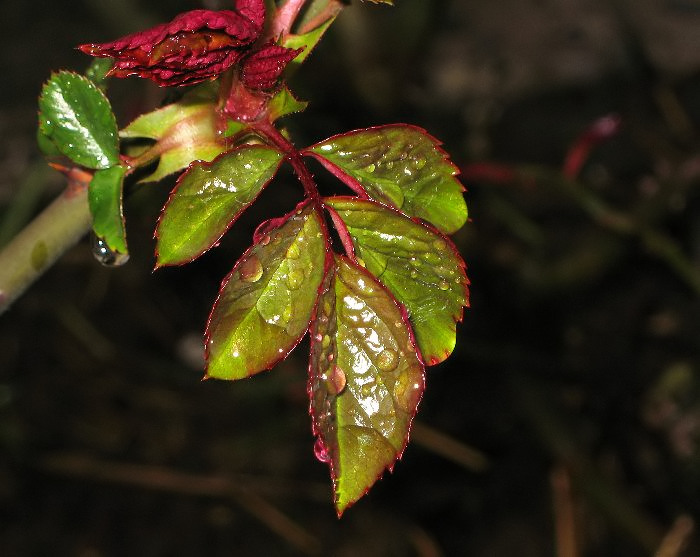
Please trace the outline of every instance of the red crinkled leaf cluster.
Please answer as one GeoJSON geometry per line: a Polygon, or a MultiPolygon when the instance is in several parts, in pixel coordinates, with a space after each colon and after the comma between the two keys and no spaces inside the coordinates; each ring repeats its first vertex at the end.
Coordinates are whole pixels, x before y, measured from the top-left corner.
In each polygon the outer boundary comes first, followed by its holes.
{"type": "Polygon", "coordinates": [[[244,84],[251,89],[264,90],[273,88],[287,65],[300,51],[269,44],[256,48],[255,44],[262,35],[265,15],[264,0],[236,0],[234,10],[193,10],[179,15],[169,23],[161,24],[147,30],[132,34],[108,43],[79,45],[79,49],[89,55],[114,58],[115,62],[108,75],[119,77],[137,76],[150,79],[162,86],[190,85],[215,78],[223,72],[240,62],[244,84]]]}

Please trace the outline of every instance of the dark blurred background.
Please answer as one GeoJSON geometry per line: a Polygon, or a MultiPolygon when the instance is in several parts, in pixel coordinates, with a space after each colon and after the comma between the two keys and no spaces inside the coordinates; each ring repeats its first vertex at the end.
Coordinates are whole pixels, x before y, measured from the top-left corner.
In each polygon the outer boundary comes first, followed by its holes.
{"type": "MultiPolygon", "coordinates": [[[[0,319],[0,555],[141,556],[212,555],[454,556],[497,557],[691,556],[700,554],[693,528],[700,516],[700,2],[695,0],[398,0],[394,8],[356,3],[344,13],[290,85],[311,107],[285,122],[300,146],[357,127],[402,121],[420,125],[442,140],[463,173],[471,220],[454,238],[470,268],[472,307],[464,315],[455,352],[448,361],[431,369],[412,441],[400,463],[339,521],[333,512],[327,466],[314,460],[305,389],[307,344],[270,372],[240,383],[202,382],[201,335],[220,281],[246,246],[258,221],[283,213],[300,199],[301,189],[288,177],[276,181],[217,248],[190,266],[153,272],[153,226],[173,181],[136,190],[126,205],[131,262],[111,270],[95,263],[87,239],[73,249],[0,319]],[[620,129],[603,139],[585,131],[609,114],[620,129]]],[[[199,7],[226,8],[226,1],[66,0],[42,3],[3,1],[3,35],[0,59],[0,240],[1,244],[63,189],[63,179],[45,166],[35,145],[36,98],[51,69],[84,69],[88,61],[73,48],[80,43],[106,41],[199,7]]],[[[111,84],[110,94],[121,125],[160,102],[163,92],[137,79],[111,84]]]]}

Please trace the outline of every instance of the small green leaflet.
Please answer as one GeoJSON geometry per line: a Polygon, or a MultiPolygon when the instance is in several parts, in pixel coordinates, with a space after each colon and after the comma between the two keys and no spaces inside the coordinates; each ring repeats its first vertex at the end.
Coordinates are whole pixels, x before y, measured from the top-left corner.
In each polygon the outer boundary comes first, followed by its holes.
{"type": "Polygon", "coordinates": [[[399,212],[372,201],[343,197],[325,199],[327,204],[335,210],[344,223],[352,239],[357,256],[371,273],[377,277],[407,309],[416,337],[417,343],[426,364],[433,365],[446,359],[453,350],[456,342],[456,322],[462,319],[462,308],[468,304],[468,283],[465,273],[465,264],[448,238],[427,226],[410,219],[399,212]]]}
{"type": "Polygon", "coordinates": [[[417,355],[409,326],[402,310],[388,291],[366,270],[342,256],[336,256],[334,273],[332,268],[326,277],[311,332],[311,347],[309,388],[314,434],[318,436],[315,447],[316,457],[330,464],[335,493],[335,504],[339,515],[349,506],[365,494],[386,469],[391,470],[407,444],[410,426],[424,389],[424,367],[417,355]]]}
{"type": "Polygon", "coordinates": [[[420,128],[402,124],[396,124],[353,131],[332,137],[307,149],[305,153],[314,156],[332,173],[361,195],[366,195],[375,200],[392,205],[410,216],[418,217],[432,224],[446,234],[452,234],[464,225],[468,216],[466,204],[462,195],[463,187],[456,177],[458,170],[450,161],[437,140],[420,128]]]}
{"type": "Polygon", "coordinates": [[[139,182],[157,181],[188,166],[193,161],[211,161],[227,149],[225,142],[220,140],[216,127],[216,106],[212,103],[189,98],[182,100],[138,117],[119,133],[124,139],[143,138],[156,140],[156,143],[137,158],[139,166],[160,157],[158,165],[154,172],[139,182]]]}
{"type": "Polygon", "coordinates": [[[277,172],[284,155],[275,149],[259,145],[244,145],[236,149],[223,154],[210,163],[195,162],[179,179],[162,212],[156,232],[157,242],[157,266],[182,264],[193,260],[212,247],[235,221],[244,209],[248,207],[277,172]]]}
{"type": "Polygon", "coordinates": [[[207,376],[222,379],[241,379],[271,367],[287,355],[307,331],[323,277],[327,250],[326,238],[318,214],[308,206],[294,212],[280,227],[266,234],[240,258],[223,284],[209,319],[206,335],[207,376]]]}
{"type": "Polygon", "coordinates": [[[102,239],[112,251],[123,255],[128,254],[122,204],[123,179],[126,171],[125,167],[118,165],[109,168],[96,171],[88,187],[88,201],[93,220],[93,230],[96,236],[102,239]]]}
{"type": "Polygon", "coordinates": [[[298,35],[294,34],[290,34],[285,37],[281,45],[282,46],[293,49],[304,48],[304,50],[294,59],[289,64],[286,71],[287,75],[291,75],[306,59],[321,39],[328,28],[335,19],[335,15],[316,28],[304,34],[298,35]]]}
{"type": "Polygon", "coordinates": [[[308,104],[307,102],[297,100],[286,85],[270,100],[268,107],[268,114],[271,123],[282,117],[305,110],[308,104]]]}
{"type": "Polygon", "coordinates": [[[53,75],[44,86],[39,101],[39,118],[40,132],[54,143],[60,152],[77,164],[92,169],[104,169],[119,163],[119,145],[117,124],[109,102],[97,86],[86,77],[70,72],[60,72],[53,75]]]}

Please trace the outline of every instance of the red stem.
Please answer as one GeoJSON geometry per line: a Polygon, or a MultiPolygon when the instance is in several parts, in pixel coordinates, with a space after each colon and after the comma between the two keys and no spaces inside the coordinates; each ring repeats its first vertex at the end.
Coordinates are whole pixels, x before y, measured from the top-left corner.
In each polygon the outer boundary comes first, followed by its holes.
{"type": "Polygon", "coordinates": [[[279,149],[285,154],[303,187],[306,195],[311,201],[320,218],[325,233],[328,234],[324,216],[325,205],[322,200],[316,184],[312,175],[306,166],[299,151],[295,146],[280,133],[274,125],[264,119],[255,123],[252,127],[260,136],[279,149]]]}

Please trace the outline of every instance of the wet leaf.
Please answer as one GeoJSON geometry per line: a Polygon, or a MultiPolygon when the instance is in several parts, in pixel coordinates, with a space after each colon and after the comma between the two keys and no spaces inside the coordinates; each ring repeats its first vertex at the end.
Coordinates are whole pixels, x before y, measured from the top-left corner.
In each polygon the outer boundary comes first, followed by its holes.
{"type": "Polygon", "coordinates": [[[177,102],[138,117],[119,133],[124,139],[143,138],[156,140],[155,144],[137,157],[135,164],[142,166],[160,157],[157,169],[151,174],[139,182],[157,181],[168,175],[186,168],[194,160],[210,162],[227,149],[226,143],[218,135],[216,125],[216,108],[214,102],[208,100],[208,89],[200,85],[196,91],[177,102]]]}
{"type": "Polygon", "coordinates": [[[70,72],[61,72],[53,75],[44,86],[39,101],[39,121],[41,133],[51,139],[61,153],[79,165],[94,169],[102,169],[116,165],[119,161],[119,145],[116,121],[109,102],[97,86],[86,77],[70,72]]]}
{"type": "Polygon", "coordinates": [[[118,165],[113,167],[96,171],[88,187],[88,198],[90,210],[93,220],[93,230],[96,236],[102,240],[112,252],[124,255],[128,253],[126,241],[126,236],[122,204],[123,179],[126,171],[125,167],[118,165]]]}
{"type": "Polygon", "coordinates": [[[450,161],[437,140],[418,127],[400,124],[377,127],[353,131],[330,138],[309,148],[306,153],[315,157],[330,171],[355,191],[372,199],[392,205],[409,215],[421,218],[448,234],[455,233],[467,220],[467,208],[462,194],[463,187],[456,177],[458,170],[450,161]]]}
{"type": "Polygon", "coordinates": [[[156,230],[157,244],[157,266],[181,264],[192,261],[213,246],[246,208],[250,205],[278,170],[284,155],[275,149],[258,145],[245,145],[223,154],[210,163],[195,162],[179,179],[164,208],[156,230]]]}
{"type": "Polygon", "coordinates": [[[267,233],[240,258],[223,284],[209,319],[206,335],[207,364],[207,376],[223,379],[240,379],[270,368],[290,352],[306,332],[324,273],[327,245],[318,214],[308,206],[294,212],[280,227],[267,233]]]}
{"type": "Polygon", "coordinates": [[[372,201],[338,197],[327,199],[326,203],[336,211],[347,227],[353,242],[356,254],[363,262],[367,269],[379,279],[407,309],[417,342],[425,362],[431,366],[447,358],[454,348],[456,339],[456,322],[462,319],[463,306],[468,304],[468,283],[465,273],[465,264],[449,239],[430,227],[412,220],[398,212],[372,201]]]}
{"type": "Polygon", "coordinates": [[[335,269],[327,274],[312,327],[309,389],[314,434],[318,436],[315,447],[316,457],[329,463],[334,486],[336,508],[339,514],[365,494],[386,469],[391,470],[407,444],[410,426],[424,389],[424,368],[417,354],[404,312],[391,295],[368,271],[344,257],[337,257],[335,269]]]}

